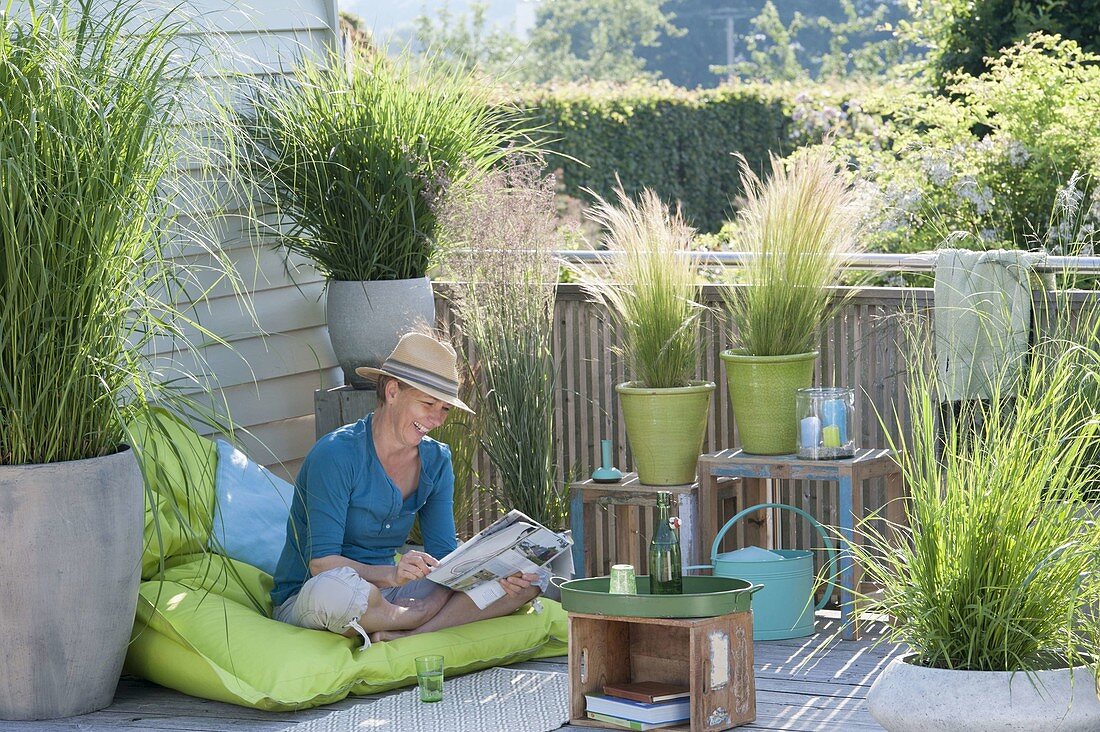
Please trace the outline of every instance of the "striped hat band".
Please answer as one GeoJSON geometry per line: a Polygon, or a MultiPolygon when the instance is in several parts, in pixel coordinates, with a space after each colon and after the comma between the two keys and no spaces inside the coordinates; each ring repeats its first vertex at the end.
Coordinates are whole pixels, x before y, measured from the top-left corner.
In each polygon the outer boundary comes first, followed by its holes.
{"type": "Polygon", "coordinates": [[[392,352],[379,367],[361,367],[356,369],[356,373],[371,382],[376,382],[380,375],[392,377],[435,398],[469,412],[474,413],[459,397],[459,378],[456,353],[450,346],[422,333],[414,332],[403,335],[392,352]]]}

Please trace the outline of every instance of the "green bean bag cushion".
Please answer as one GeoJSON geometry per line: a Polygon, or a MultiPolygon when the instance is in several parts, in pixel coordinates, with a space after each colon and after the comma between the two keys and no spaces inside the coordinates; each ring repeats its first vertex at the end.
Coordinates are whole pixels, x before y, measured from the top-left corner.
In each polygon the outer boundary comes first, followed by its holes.
{"type": "Polygon", "coordinates": [[[159,571],[161,560],[203,551],[208,544],[212,523],[217,452],[215,443],[205,439],[166,411],[157,410],[144,422],[129,426],[141,463],[146,483],[144,546],[142,558],[142,579],[151,579],[159,571]]]}
{"type": "Polygon", "coordinates": [[[339,700],[350,694],[370,694],[415,683],[414,658],[429,653],[444,654],[447,672],[454,675],[533,658],[565,654],[567,633],[565,613],[557,603],[540,599],[541,611],[526,607],[509,616],[378,644],[361,651],[357,641],[327,632],[299,628],[272,620],[270,599],[271,577],[257,568],[202,549],[209,537],[216,451],[213,444],[165,414],[160,423],[139,433],[145,446],[139,449],[158,466],[145,470],[150,489],[146,504],[146,544],[137,614],[125,671],[191,695],[267,710],[303,709],[339,700]]]}

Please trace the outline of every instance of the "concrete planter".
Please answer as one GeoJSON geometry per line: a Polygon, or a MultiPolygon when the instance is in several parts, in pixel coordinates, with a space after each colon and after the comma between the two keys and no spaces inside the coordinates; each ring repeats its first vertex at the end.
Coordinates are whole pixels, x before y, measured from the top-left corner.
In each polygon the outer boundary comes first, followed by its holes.
{"type": "Polygon", "coordinates": [[[329,281],[327,285],[327,319],[331,345],[344,374],[344,382],[358,389],[368,388],[366,381],[355,374],[355,368],[363,366],[378,367],[396,345],[400,336],[419,326],[434,327],[436,321],[434,295],[429,278],[424,277],[415,279],[380,281],[329,281]]]}
{"type": "Polygon", "coordinates": [[[655,389],[638,386],[635,381],[616,385],[634,465],[641,483],[651,485],[672,485],[691,484],[695,479],[696,465],[704,438],[712,395],[716,387],[713,382],[694,382],[685,387],[655,389]]]}
{"type": "Polygon", "coordinates": [[[921,667],[908,662],[910,655],[894,661],[875,681],[868,695],[869,708],[873,717],[889,732],[953,732],[957,730],[972,732],[1094,732],[1100,729],[1100,707],[1093,670],[1087,667],[1042,671],[1029,675],[1022,672],[958,671],[921,667]]]}
{"type": "Polygon", "coordinates": [[[0,676],[0,719],[32,720],[72,716],[99,710],[111,704],[120,675],[134,618],[140,574],[143,524],[143,480],[132,450],[128,448],[107,457],[42,465],[0,466],[0,534],[5,544],[0,556],[0,619],[5,658],[0,676]]]}

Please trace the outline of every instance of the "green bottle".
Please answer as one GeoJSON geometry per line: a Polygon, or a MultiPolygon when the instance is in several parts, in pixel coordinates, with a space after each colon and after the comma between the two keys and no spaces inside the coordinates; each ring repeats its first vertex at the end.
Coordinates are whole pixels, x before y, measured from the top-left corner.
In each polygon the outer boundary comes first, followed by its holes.
{"type": "Polygon", "coordinates": [[[682,594],[682,573],[681,552],[678,533],[673,524],[678,526],[679,520],[675,518],[670,518],[671,492],[661,491],[658,494],[653,537],[650,543],[648,556],[651,588],[651,594],[682,594]]]}

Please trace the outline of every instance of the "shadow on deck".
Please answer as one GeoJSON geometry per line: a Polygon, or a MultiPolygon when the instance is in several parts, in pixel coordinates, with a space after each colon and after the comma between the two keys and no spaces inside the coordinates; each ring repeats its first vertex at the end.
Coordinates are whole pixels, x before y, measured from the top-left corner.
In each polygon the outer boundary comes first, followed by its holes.
{"type": "MultiPolygon", "coordinates": [[[[868,713],[864,697],[880,671],[903,650],[890,644],[873,645],[884,629],[881,624],[867,623],[862,641],[829,640],[837,632],[838,613],[826,611],[818,614],[817,635],[796,639],[754,643],[757,696],[757,721],[738,730],[789,730],[799,732],[881,730],[868,713]]],[[[1,732],[103,732],[107,730],[167,730],[205,732],[292,732],[296,725],[377,700],[378,696],[349,698],[326,707],[298,712],[264,712],[192,697],[140,680],[125,677],[120,683],[114,703],[106,710],[79,717],[52,721],[0,723],[1,732]]],[[[565,657],[516,664],[517,667],[565,674],[567,670],[565,657]]],[[[374,724],[369,732],[402,731],[401,720],[392,720],[390,724],[374,724]]],[[[593,729],[565,725],[561,729],[577,731],[593,729]]],[[[497,732],[476,727],[469,732],[497,732]]],[[[457,729],[440,732],[465,732],[457,729]]]]}

